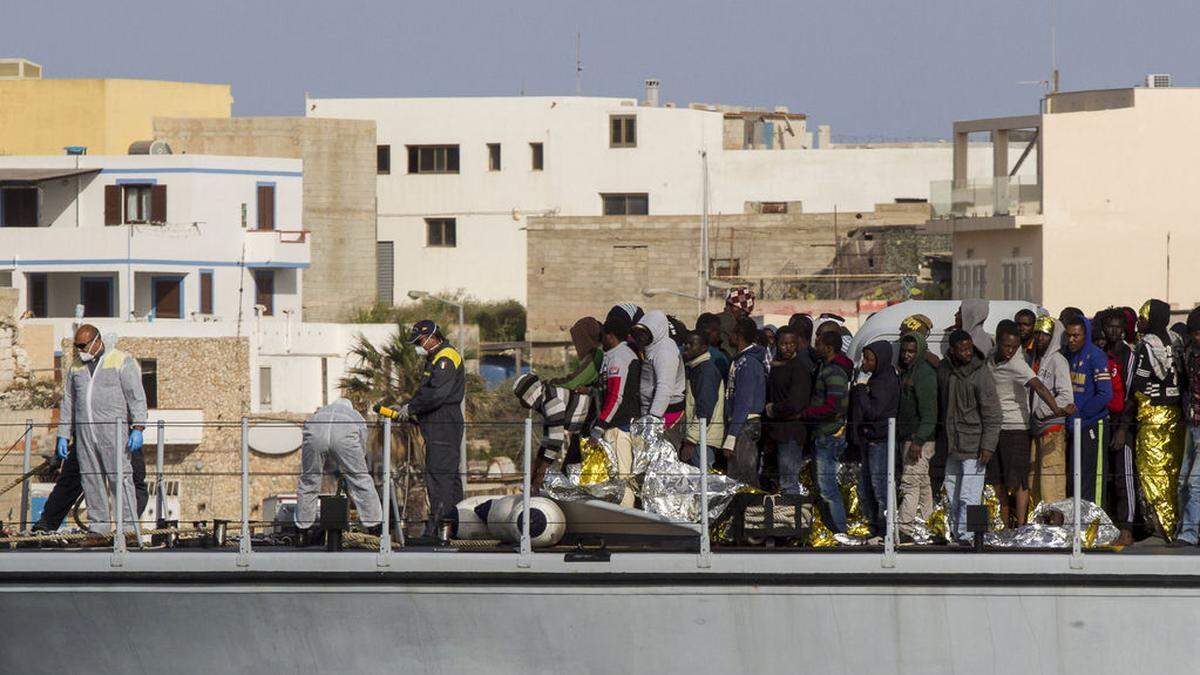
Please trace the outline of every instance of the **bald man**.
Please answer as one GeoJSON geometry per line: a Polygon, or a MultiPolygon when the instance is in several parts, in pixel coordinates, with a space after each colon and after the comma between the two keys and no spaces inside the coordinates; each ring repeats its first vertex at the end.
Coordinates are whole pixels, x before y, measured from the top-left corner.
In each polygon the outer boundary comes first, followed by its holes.
{"type": "Polygon", "coordinates": [[[70,437],[74,436],[83,492],[88,506],[88,530],[95,533],[107,534],[115,528],[115,502],[108,497],[117,493],[117,462],[123,463],[123,513],[127,531],[136,531],[138,504],[135,494],[131,453],[140,453],[147,414],[147,406],[138,363],[131,355],[106,346],[96,327],[85,323],[76,332],[74,338],[75,357],[65,380],[56,450],[60,458],[67,459],[70,437]]]}

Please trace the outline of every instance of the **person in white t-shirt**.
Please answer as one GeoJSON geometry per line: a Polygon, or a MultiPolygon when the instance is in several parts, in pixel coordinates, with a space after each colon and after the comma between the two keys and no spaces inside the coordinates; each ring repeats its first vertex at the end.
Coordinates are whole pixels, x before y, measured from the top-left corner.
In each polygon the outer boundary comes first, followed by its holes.
{"type": "Polygon", "coordinates": [[[997,451],[987,467],[987,478],[997,494],[1002,520],[1006,527],[1025,525],[1029,503],[1030,441],[1030,390],[1039,397],[1058,414],[1064,414],[1051,393],[1040,380],[1023,357],[1017,358],[1021,345],[1018,326],[1014,321],[1004,319],[996,328],[997,347],[987,361],[994,380],[1002,414],[1002,424],[997,451]]]}

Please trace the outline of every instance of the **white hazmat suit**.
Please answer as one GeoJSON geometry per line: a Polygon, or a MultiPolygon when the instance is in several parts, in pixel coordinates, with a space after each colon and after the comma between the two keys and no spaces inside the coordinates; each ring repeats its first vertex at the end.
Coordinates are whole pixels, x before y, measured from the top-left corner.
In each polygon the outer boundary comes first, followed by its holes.
{"type": "Polygon", "coordinates": [[[312,526],[317,516],[318,498],[323,472],[327,459],[332,459],[345,477],[349,495],[357,509],[362,524],[368,528],[381,524],[382,510],[380,499],[367,466],[366,455],[368,432],[364,418],[355,410],[349,400],[341,398],[317,410],[304,424],[301,457],[302,468],[297,487],[296,527],[306,529],[312,526]]]}

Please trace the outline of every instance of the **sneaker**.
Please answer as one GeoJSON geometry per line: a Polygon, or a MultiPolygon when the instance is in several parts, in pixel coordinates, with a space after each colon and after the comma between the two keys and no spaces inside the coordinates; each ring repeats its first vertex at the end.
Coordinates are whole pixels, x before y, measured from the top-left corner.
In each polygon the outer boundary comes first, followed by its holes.
{"type": "Polygon", "coordinates": [[[883,545],[883,537],[879,535],[875,535],[866,539],[865,544],[871,546],[878,546],[883,545]]]}
{"type": "Polygon", "coordinates": [[[838,544],[846,546],[857,546],[863,544],[862,540],[845,533],[834,533],[833,537],[838,544]]]}

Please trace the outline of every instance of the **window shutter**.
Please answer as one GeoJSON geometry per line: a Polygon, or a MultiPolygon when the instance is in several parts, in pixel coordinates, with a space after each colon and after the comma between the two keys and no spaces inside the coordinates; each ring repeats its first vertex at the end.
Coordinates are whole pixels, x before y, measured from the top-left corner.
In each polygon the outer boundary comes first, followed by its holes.
{"type": "Polygon", "coordinates": [[[262,185],[257,187],[257,217],[259,230],[275,230],[275,224],[274,218],[275,214],[274,186],[262,185]]]}
{"type": "Polygon", "coordinates": [[[107,185],[104,191],[104,224],[107,226],[121,224],[122,220],[121,215],[122,190],[120,185],[107,185]]]}
{"type": "Polygon", "coordinates": [[[151,206],[150,221],[156,223],[163,223],[167,222],[167,189],[165,185],[153,185],[151,188],[151,206]]]}

